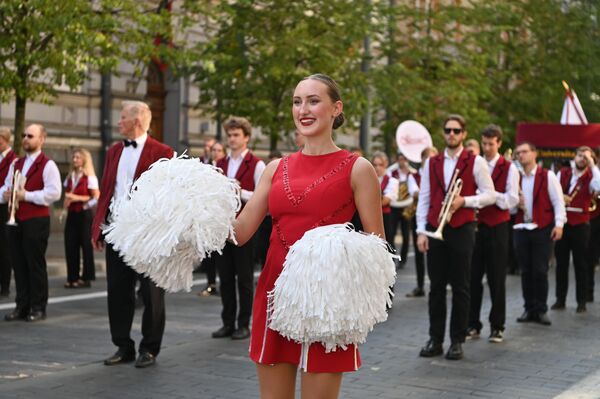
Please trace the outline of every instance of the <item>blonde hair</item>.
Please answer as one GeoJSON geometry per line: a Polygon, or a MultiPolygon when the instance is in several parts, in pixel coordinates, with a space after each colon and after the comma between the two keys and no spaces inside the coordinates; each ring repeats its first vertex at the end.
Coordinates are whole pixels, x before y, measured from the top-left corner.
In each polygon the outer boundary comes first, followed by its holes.
{"type": "Polygon", "coordinates": [[[12,135],[10,128],[4,126],[0,126],[0,137],[4,139],[8,142],[10,143],[12,135]]]}
{"type": "Polygon", "coordinates": [[[372,156],[372,162],[374,162],[374,160],[378,158],[378,159],[382,160],[386,167],[389,165],[389,159],[387,155],[384,152],[380,151],[376,151],[372,156]]]}
{"type": "Polygon", "coordinates": [[[128,111],[131,116],[138,119],[144,132],[147,132],[149,129],[152,117],[151,111],[149,107],[146,103],[139,101],[123,101],[122,104],[123,109],[128,111]]]}
{"type": "MultiPolygon", "coordinates": [[[[73,150],[73,155],[78,152],[82,156],[83,160],[82,170],[86,176],[96,176],[94,167],[91,154],[88,150],[81,148],[77,148],[73,150]]],[[[71,161],[71,170],[75,172],[75,167],[71,161]]]]}

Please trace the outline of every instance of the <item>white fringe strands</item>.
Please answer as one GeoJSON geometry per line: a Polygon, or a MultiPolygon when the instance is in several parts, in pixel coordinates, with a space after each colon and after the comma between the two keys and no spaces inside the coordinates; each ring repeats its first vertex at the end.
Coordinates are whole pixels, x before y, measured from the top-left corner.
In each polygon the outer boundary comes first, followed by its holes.
{"type": "Polygon", "coordinates": [[[394,285],[396,273],[393,259],[398,256],[389,253],[387,242],[375,235],[355,232],[350,224],[335,224],[312,229],[293,245],[286,257],[283,270],[268,295],[268,307],[269,327],[289,339],[305,344],[320,342],[325,346],[327,352],[335,351],[338,346],[345,350],[347,345],[364,343],[368,334],[375,324],[387,320],[387,306],[391,306],[393,294],[390,287],[394,285]]]}
{"type": "Polygon", "coordinates": [[[201,163],[198,159],[183,155],[177,158],[158,160],[134,183],[127,198],[111,205],[111,223],[103,228],[106,242],[110,243],[124,258],[125,262],[138,272],[150,277],[156,284],[169,292],[190,291],[192,284],[192,274],[194,266],[199,264],[210,252],[221,252],[228,237],[233,237],[233,222],[240,207],[239,184],[233,179],[229,179],[212,166],[201,163]]]}

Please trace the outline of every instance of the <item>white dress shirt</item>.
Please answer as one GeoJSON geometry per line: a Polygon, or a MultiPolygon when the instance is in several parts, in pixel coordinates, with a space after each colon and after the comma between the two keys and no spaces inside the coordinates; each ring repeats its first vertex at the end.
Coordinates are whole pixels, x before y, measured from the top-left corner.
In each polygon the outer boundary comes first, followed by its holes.
{"type": "MultiPolygon", "coordinates": [[[[505,192],[503,193],[496,191],[496,198],[495,205],[499,208],[503,210],[511,209],[518,205],[519,199],[519,172],[515,165],[511,161],[507,177],[505,192]]],[[[500,156],[501,155],[497,154],[491,161],[486,161],[491,176],[500,156]]]]}
{"type": "MultiPolygon", "coordinates": [[[[389,177],[388,183],[386,187],[384,188],[383,193],[383,197],[386,197],[390,199],[390,201],[396,201],[397,197],[398,189],[398,182],[397,178],[389,177]]],[[[379,176],[381,177],[378,177],[380,186],[383,180],[383,176],[379,176]]]]}
{"type": "MultiPolygon", "coordinates": [[[[25,201],[42,206],[48,206],[52,203],[60,199],[61,193],[61,182],[60,173],[57,166],[54,161],[48,160],[42,172],[44,187],[42,190],[30,191],[25,191],[25,201]]],[[[3,198],[3,193],[12,187],[12,183],[14,162],[10,167],[3,186],[0,189],[0,199],[1,203],[7,203],[3,198]]],[[[23,165],[22,174],[26,176],[31,166],[42,152],[38,151],[32,154],[27,154],[23,165]]]]}
{"type": "MultiPolygon", "coordinates": [[[[249,150],[245,149],[238,157],[232,157],[230,153],[228,156],[227,177],[234,179],[236,178],[236,175],[243,161],[249,150]]],[[[254,172],[253,180],[256,187],[266,167],[265,163],[261,159],[256,165],[254,172]]],[[[246,190],[242,189],[240,197],[243,202],[247,202],[253,194],[253,191],[246,190]]]]}
{"type": "Polygon", "coordinates": [[[143,149],[148,137],[147,133],[145,133],[134,140],[137,144],[136,149],[132,145],[124,147],[120,157],[118,166],[114,193],[112,201],[116,201],[121,199],[128,194],[134,181],[135,173],[143,149]]]}
{"type": "MultiPolygon", "coordinates": [[[[547,184],[549,196],[553,207],[555,219],[555,226],[562,228],[567,219],[563,194],[561,185],[554,172],[548,170],[548,180],[547,184]]],[[[521,178],[521,189],[524,197],[524,201],[527,214],[533,217],[533,205],[534,201],[533,194],[536,173],[538,166],[536,165],[530,172],[529,174],[524,173],[521,178]]]]}
{"type": "MultiPolygon", "coordinates": [[[[416,180],[413,174],[409,175],[407,182],[408,184],[408,191],[410,196],[413,197],[419,192],[419,185],[416,180]]],[[[419,168],[419,174],[423,179],[423,168],[419,168]]]]}
{"type": "MultiPolygon", "coordinates": [[[[597,191],[595,192],[600,192],[600,171],[597,166],[593,166],[591,169],[592,174],[592,178],[589,185],[589,191],[592,192],[597,191]]],[[[578,181],[579,177],[581,177],[585,171],[579,171],[576,167],[572,167],[572,174],[570,182],[569,190],[569,194],[573,192],[578,181]]],[[[560,183],[561,173],[560,170],[556,176],[560,183]]]]}
{"type": "MultiPolygon", "coordinates": [[[[478,191],[477,195],[467,196],[464,197],[465,203],[464,207],[479,209],[495,203],[496,197],[493,183],[485,160],[480,156],[476,156],[473,167],[473,175],[478,191]]],[[[430,186],[429,169],[430,159],[427,159],[423,167],[419,198],[416,215],[417,221],[417,233],[425,232],[430,203],[430,186]]],[[[445,188],[447,190],[455,170],[459,158],[464,148],[453,157],[448,154],[447,148],[444,152],[444,163],[443,167],[445,188]]]]}
{"type": "MultiPolygon", "coordinates": [[[[82,173],[77,174],[72,172],[65,180],[63,183],[64,188],[66,189],[68,184],[69,179],[71,180],[71,184],[72,190],[76,187],[78,183],[80,178],[82,177],[82,173]]],[[[90,190],[99,190],[99,185],[98,178],[95,176],[87,176],[88,180],[87,187],[90,190]]],[[[97,205],[97,199],[92,197],[83,205],[83,209],[90,209],[97,205]]]]}

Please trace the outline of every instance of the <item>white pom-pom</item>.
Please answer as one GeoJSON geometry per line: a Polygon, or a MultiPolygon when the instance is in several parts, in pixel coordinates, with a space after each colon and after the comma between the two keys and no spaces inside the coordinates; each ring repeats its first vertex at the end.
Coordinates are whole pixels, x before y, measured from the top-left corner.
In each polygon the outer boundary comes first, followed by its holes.
{"type": "Polygon", "coordinates": [[[290,249],[285,261],[283,270],[268,297],[268,307],[269,327],[284,336],[299,343],[308,344],[321,341],[327,352],[335,351],[337,346],[345,349],[347,345],[363,343],[375,324],[387,320],[387,306],[391,306],[392,287],[396,277],[394,256],[389,252],[387,243],[378,236],[355,232],[349,224],[335,224],[316,228],[306,232],[290,249]]]}
{"type": "Polygon", "coordinates": [[[191,289],[193,268],[210,252],[221,252],[228,237],[233,237],[233,222],[240,207],[238,182],[221,174],[217,168],[202,163],[197,159],[183,155],[178,158],[162,159],[154,163],[134,184],[129,197],[111,205],[111,220],[109,225],[102,228],[106,239],[123,257],[126,263],[137,271],[149,277],[159,286],[170,292],[191,289]]]}

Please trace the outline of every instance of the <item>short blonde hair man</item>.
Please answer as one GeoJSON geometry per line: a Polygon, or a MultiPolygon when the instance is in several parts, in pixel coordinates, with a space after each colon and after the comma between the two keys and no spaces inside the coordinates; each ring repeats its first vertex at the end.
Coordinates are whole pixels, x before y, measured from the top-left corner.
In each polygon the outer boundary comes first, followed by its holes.
{"type": "Polygon", "coordinates": [[[131,116],[139,120],[141,126],[144,132],[147,132],[149,129],[152,117],[151,111],[149,107],[146,103],[139,101],[123,101],[122,104],[123,109],[128,111],[131,116]]]}

